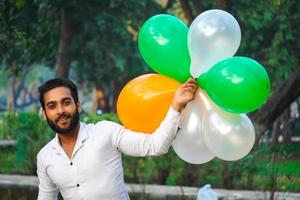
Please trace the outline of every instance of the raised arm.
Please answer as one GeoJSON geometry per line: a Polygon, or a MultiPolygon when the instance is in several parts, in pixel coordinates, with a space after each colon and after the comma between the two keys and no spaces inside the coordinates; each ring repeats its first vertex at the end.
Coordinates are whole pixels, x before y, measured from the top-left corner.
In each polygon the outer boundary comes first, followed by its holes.
{"type": "Polygon", "coordinates": [[[174,138],[176,134],[180,118],[180,111],[189,101],[193,100],[196,91],[198,86],[194,79],[189,79],[186,83],[182,84],[176,91],[169,110],[165,118],[160,125],[152,134],[148,134],[138,133],[125,128],[125,127],[115,124],[114,128],[112,141],[115,148],[117,148],[124,153],[133,156],[144,156],[159,155],[167,152],[171,145],[174,138]]]}

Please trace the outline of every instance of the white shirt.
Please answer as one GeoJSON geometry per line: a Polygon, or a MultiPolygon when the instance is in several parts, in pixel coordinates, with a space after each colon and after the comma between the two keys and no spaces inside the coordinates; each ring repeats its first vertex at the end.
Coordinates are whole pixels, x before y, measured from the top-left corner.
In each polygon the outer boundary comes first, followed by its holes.
{"type": "Polygon", "coordinates": [[[71,159],[66,154],[60,144],[57,136],[41,149],[37,156],[37,172],[39,180],[39,189],[38,200],[55,200],[59,190],[65,200],[85,200],[120,199],[130,199],[125,188],[121,156],[121,152],[133,156],[146,156],[159,155],[167,152],[176,134],[180,117],[180,113],[175,111],[171,106],[169,111],[158,129],[151,134],[146,134],[134,132],[116,123],[108,121],[102,121],[95,124],[88,124],[80,123],[80,128],[77,140],[71,159]]]}

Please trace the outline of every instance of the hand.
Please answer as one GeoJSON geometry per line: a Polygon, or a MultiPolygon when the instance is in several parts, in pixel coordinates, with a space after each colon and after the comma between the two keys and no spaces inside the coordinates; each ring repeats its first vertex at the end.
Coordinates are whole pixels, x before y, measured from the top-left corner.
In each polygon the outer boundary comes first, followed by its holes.
{"type": "Polygon", "coordinates": [[[190,78],[190,79],[180,86],[176,91],[172,102],[172,106],[176,111],[180,112],[182,108],[184,108],[187,103],[194,99],[194,97],[198,87],[197,83],[194,78],[190,78]]]}

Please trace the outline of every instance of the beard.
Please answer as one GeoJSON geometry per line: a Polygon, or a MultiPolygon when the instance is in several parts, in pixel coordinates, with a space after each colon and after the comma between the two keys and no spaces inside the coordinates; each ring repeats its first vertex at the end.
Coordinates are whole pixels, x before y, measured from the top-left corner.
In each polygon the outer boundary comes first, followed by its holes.
{"type": "Polygon", "coordinates": [[[48,119],[48,116],[47,119],[48,124],[53,131],[59,134],[67,134],[72,132],[76,127],[79,123],[79,114],[77,108],[75,112],[72,116],[72,114],[68,114],[64,113],[59,116],[55,119],[55,121],[48,119]],[[67,119],[70,118],[71,120],[69,125],[63,128],[61,127],[57,124],[60,119],[67,119]]]}

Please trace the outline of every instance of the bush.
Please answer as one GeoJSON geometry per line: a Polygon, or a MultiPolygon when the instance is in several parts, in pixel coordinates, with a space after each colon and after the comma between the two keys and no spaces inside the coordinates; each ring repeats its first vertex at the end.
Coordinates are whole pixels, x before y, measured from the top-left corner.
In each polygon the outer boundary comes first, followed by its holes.
{"type": "Polygon", "coordinates": [[[17,121],[16,114],[9,113],[5,113],[3,116],[1,121],[0,122],[0,139],[13,139],[15,138],[16,128],[18,122],[17,121]]]}
{"type": "Polygon", "coordinates": [[[9,173],[13,170],[14,170],[15,159],[15,155],[12,153],[5,150],[1,149],[0,158],[0,173],[9,173]]]}
{"type": "Polygon", "coordinates": [[[3,123],[1,126],[1,136],[4,138],[13,138],[16,140],[15,155],[15,165],[14,167],[17,173],[33,174],[36,170],[36,156],[39,150],[48,142],[53,138],[53,133],[48,126],[46,122],[41,118],[37,112],[30,113],[28,112],[20,112],[18,113],[14,113],[6,114],[3,119],[3,123]]]}
{"type": "Polygon", "coordinates": [[[92,114],[90,114],[84,113],[80,115],[81,122],[82,121],[86,123],[94,123],[94,124],[100,121],[105,120],[112,121],[118,123],[120,123],[120,121],[117,115],[113,113],[105,113],[100,115],[92,114]]]}

